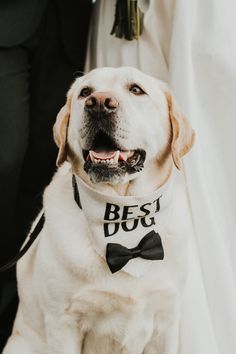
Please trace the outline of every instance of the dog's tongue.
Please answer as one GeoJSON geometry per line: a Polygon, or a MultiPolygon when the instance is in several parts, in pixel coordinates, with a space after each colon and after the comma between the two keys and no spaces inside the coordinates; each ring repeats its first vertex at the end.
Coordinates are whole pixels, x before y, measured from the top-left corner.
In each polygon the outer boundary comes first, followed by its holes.
{"type": "Polygon", "coordinates": [[[92,151],[93,157],[97,159],[104,160],[114,158],[114,157],[116,153],[116,151],[92,151]]]}
{"type": "Polygon", "coordinates": [[[111,160],[115,163],[116,163],[120,160],[126,161],[128,157],[130,157],[133,153],[133,151],[118,151],[120,150],[112,151],[114,150],[108,151],[96,151],[90,150],[89,153],[90,158],[93,162],[96,158],[96,160],[111,160]]]}

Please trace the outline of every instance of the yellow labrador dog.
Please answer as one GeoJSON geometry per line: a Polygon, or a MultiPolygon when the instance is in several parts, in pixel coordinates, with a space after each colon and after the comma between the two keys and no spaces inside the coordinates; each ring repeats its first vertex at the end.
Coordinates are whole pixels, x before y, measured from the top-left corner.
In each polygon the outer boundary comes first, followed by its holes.
{"type": "Polygon", "coordinates": [[[177,354],[179,346],[179,324],[181,313],[181,296],[188,266],[188,218],[185,195],[179,182],[182,156],[190,150],[194,141],[194,132],[173,99],[165,84],[131,67],[96,69],[75,81],[68,93],[66,103],[59,113],[54,128],[54,137],[59,149],[57,161],[58,171],[44,193],[45,224],[38,238],[23,258],[18,262],[17,273],[20,302],[12,334],[4,350],[3,354],[137,354],[177,354]]]}

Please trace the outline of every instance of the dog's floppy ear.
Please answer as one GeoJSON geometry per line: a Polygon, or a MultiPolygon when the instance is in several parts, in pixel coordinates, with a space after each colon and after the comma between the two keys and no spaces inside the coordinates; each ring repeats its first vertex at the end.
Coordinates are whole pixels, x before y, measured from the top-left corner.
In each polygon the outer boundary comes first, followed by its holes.
{"type": "Polygon", "coordinates": [[[169,114],[172,132],[172,138],[171,147],[172,155],[175,166],[180,170],[182,165],[181,161],[181,157],[185,155],[192,147],[194,143],[195,137],[195,133],[188,121],[182,113],[175,101],[171,93],[169,92],[165,92],[168,104],[169,114]]]}
{"type": "Polygon", "coordinates": [[[67,97],[67,100],[65,105],[62,107],[57,116],[56,121],[53,128],[53,133],[55,142],[59,149],[57,158],[56,162],[57,166],[59,166],[66,160],[67,154],[66,150],[67,148],[67,133],[69,122],[70,117],[71,101],[71,94],[69,90],[67,97]]]}

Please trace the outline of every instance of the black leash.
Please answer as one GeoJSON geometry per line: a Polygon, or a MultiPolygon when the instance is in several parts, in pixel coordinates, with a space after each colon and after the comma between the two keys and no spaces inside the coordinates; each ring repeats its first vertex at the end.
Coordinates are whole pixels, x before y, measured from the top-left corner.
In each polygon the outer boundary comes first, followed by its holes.
{"type": "Polygon", "coordinates": [[[74,196],[74,199],[77,204],[82,211],[82,206],[81,204],[79,192],[75,176],[73,173],[72,178],[72,184],[74,196]]]}
{"type": "MultiPolygon", "coordinates": [[[[39,220],[34,229],[29,235],[29,239],[22,249],[19,252],[15,257],[6,264],[4,266],[0,267],[0,272],[2,272],[6,271],[11,268],[17,263],[19,259],[23,257],[25,253],[26,253],[33,243],[41,231],[44,225],[45,221],[45,217],[44,213],[43,213],[39,220]]],[[[79,193],[77,185],[75,176],[73,174],[72,177],[72,182],[74,197],[75,202],[76,202],[80,209],[82,209],[79,193]]]]}
{"type": "Polygon", "coordinates": [[[43,213],[33,231],[30,233],[29,238],[29,239],[25,245],[19,252],[15,257],[6,264],[4,266],[0,267],[0,272],[3,272],[11,268],[16,264],[19,259],[23,257],[23,256],[27,251],[33,243],[39,234],[43,227],[45,221],[45,217],[43,213]]]}

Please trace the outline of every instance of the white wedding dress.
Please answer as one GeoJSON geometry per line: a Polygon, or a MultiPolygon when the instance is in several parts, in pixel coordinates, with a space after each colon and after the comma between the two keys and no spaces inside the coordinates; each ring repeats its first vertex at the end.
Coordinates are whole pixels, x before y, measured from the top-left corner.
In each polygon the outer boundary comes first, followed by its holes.
{"type": "Polygon", "coordinates": [[[118,66],[125,65],[134,66],[147,73],[167,81],[182,108],[197,133],[197,140],[194,148],[189,155],[184,158],[184,170],[186,190],[188,195],[193,228],[191,239],[191,257],[190,272],[183,305],[181,327],[181,342],[179,354],[236,354],[236,286],[235,282],[236,264],[236,97],[236,1],[229,0],[150,0],[150,5],[144,16],[144,30],[139,40],[127,41],[110,35],[115,13],[115,0],[98,0],[96,6],[89,41],[86,69],[103,66],[118,66]]]}

